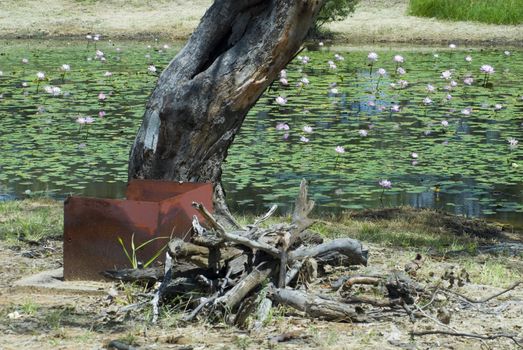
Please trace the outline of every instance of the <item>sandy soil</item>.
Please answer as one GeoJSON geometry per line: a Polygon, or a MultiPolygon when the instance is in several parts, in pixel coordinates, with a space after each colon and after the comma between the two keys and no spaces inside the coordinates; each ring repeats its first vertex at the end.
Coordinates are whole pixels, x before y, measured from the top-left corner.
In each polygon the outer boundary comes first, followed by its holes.
{"type": "MultiPolygon", "coordinates": [[[[53,37],[81,37],[92,31],[109,37],[132,38],[167,37],[174,40],[185,40],[198,23],[200,18],[212,1],[208,0],[169,1],[165,0],[108,0],[103,2],[88,0],[1,0],[0,5],[0,38],[53,37]]],[[[523,44],[523,25],[515,26],[502,26],[465,22],[451,22],[407,16],[406,11],[408,0],[362,0],[355,14],[346,20],[326,26],[335,33],[335,41],[342,43],[403,42],[408,43],[458,43],[496,45],[523,44]]]]}
{"type": "MultiPolygon", "coordinates": [[[[88,296],[71,293],[52,294],[10,288],[13,281],[20,276],[59,266],[61,258],[61,242],[53,241],[45,244],[45,248],[14,245],[0,241],[0,349],[103,349],[110,341],[118,339],[127,343],[132,343],[140,349],[375,349],[469,349],[488,344],[491,349],[514,349],[515,345],[508,340],[485,341],[436,335],[410,339],[409,330],[442,329],[433,320],[421,318],[411,323],[405,313],[388,313],[380,321],[358,324],[327,322],[304,318],[298,313],[287,310],[277,311],[262,333],[250,333],[222,324],[211,324],[204,322],[185,324],[178,321],[179,313],[164,313],[158,326],[144,320],[151,316],[145,312],[133,315],[117,314],[117,310],[128,302],[129,288],[115,285],[119,295],[112,298],[108,295],[88,296]],[[294,332],[295,338],[272,346],[267,339],[286,332],[294,332]]],[[[437,304],[452,308],[452,317],[449,327],[468,332],[489,333],[508,332],[523,337],[523,288],[518,288],[485,304],[472,305],[466,303],[452,304],[440,299],[437,304]]],[[[474,297],[490,295],[502,290],[499,286],[477,284],[479,275],[474,272],[474,267],[467,264],[461,265],[459,259],[428,258],[416,278],[420,280],[437,279],[450,268],[460,269],[465,266],[471,274],[471,282],[457,289],[464,294],[474,297]]],[[[366,268],[359,269],[357,273],[384,272],[394,268],[400,268],[413,257],[414,252],[375,246],[371,245],[371,264],[366,268]]],[[[522,269],[521,259],[506,257],[500,260],[522,269]]],[[[490,258],[483,256],[476,259],[478,266],[490,258]]],[[[319,288],[325,285],[324,281],[313,288],[319,288]]]]}

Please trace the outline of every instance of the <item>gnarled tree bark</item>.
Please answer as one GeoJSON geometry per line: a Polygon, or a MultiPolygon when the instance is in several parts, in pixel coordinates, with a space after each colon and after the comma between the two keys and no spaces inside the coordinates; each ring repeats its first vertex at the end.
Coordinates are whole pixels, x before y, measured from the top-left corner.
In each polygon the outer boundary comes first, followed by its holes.
{"type": "Polygon", "coordinates": [[[216,0],[203,17],[199,25],[185,46],[162,73],[146,107],[144,118],[131,151],[129,165],[129,178],[161,179],[194,182],[212,182],[215,186],[214,198],[215,210],[221,217],[229,217],[221,184],[221,165],[247,113],[264,91],[297,52],[323,3],[323,0],[216,0]]]}

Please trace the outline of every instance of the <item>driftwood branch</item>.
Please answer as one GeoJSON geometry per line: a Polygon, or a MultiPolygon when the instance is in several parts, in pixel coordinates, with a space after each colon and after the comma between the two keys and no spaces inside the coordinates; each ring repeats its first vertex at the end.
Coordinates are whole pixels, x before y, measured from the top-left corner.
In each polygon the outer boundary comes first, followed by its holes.
{"type": "Polygon", "coordinates": [[[329,299],[300,291],[288,289],[282,289],[278,288],[271,291],[270,298],[277,302],[294,308],[305,313],[306,315],[310,317],[333,321],[343,321],[360,322],[365,320],[362,309],[331,299],[329,299]]]}

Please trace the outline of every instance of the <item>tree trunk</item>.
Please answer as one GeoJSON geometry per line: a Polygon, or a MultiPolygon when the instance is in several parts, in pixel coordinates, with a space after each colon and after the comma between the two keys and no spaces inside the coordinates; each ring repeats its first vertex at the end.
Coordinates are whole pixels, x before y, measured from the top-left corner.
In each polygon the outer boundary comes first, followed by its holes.
{"type": "Polygon", "coordinates": [[[324,0],[217,0],[207,11],[186,45],[170,63],[161,75],[147,105],[143,120],[130,154],[129,169],[129,178],[160,179],[195,182],[212,182],[215,186],[214,198],[215,210],[219,214],[228,213],[221,184],[221,165],[247,113],[263,92],[298,51],[324,0]]]}

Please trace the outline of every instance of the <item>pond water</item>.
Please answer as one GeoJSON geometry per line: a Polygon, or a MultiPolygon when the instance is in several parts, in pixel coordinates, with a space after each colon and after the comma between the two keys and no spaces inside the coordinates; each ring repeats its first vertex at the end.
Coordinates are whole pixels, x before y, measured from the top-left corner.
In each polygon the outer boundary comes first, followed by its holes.
{"type": "MultiPolygon", "coordinates": [[[[316,46],[302,52],[286,69],[288,86],[276,81],[249,114],[229,153],[224,169],[223,179],[230,203],[235,210],[258,212],[275,202],[287,210],[293,203],[301,178],[310,179],[312,194],[321,210],[334,211],[372,207],[406,205],[437,208],[460,214],[490,218],[523,227],[523,143],[523,110],[523,50],[447,48],[345,48],[316,46]],[[494,68],[493,74],[484,74],[479,69],[486,64],[494,68]],[[367,56],[371,50],[377,53],[377,61],[371,64],[367,56]],[[379,185],[382,180],[391,181],[390,189],[379,185]],[[394,62],[394,55],[401,55],[404,62],[394,62]]],[[[164,46],[163,42],[113,42],[103,40],[95,42],[38,41],[2,41],[0,48],[0,196],[5,199],[45,192],[57,197],[73,194],[107,197],[123,197],[129,150],[143,115],[145,102],[157,79],[152,64],[159,73],[176,53],[178,45],[164,46]],[[37,76],[37,71],[46,74],[41,81],[37,76]]]]}

